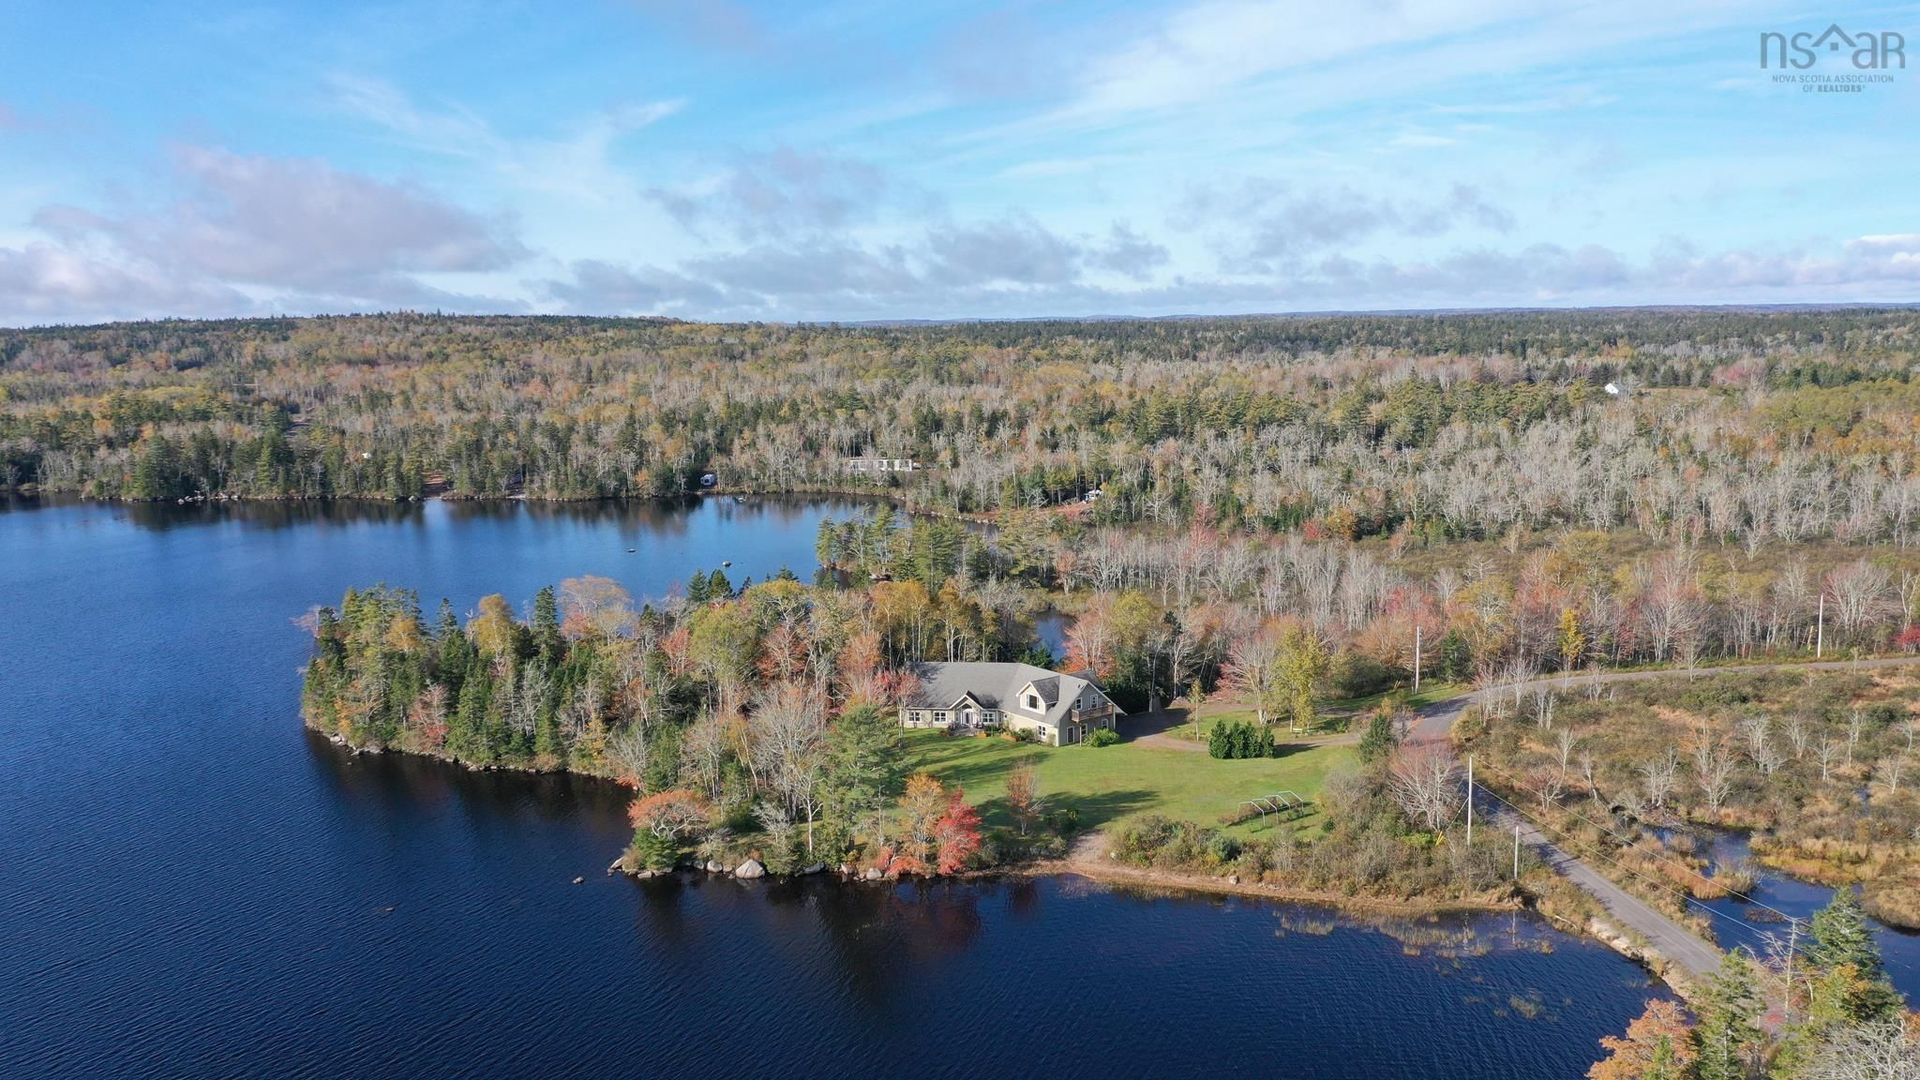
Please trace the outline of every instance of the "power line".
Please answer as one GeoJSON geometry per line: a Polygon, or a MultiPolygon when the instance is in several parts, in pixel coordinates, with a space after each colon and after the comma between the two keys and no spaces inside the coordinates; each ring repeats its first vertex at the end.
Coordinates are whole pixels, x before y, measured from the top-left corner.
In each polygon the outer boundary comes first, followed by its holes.
{"type": "MultiPolygon", "coordinates": [[[[1667,883],[1651,877],[1636,868],[1626,865],[1603,851],[1595,849],[1592,853],[1620,870],[1646,882],[1655,888],[1668,892],[1679,898],[1683,905],[1691,903],[1709,915],[1722,919],[1753,934],[1764,942],[1772,940],[1772,935],[1744,920],[1717,910],[1667,883]]],[[[1541,829],[1556,833],[1571,842],[1574,838],[1565,832],[1541,821],[1489,788],[1481,787],[1492,797],[1541,829]]],[[[1794,924],[1803,921],[1761,904],[1794,924]]]]}
{"type": "MultiPolygon", "coordinates": [[[[1797,921],[1796,917],[1760,901],[1748,894],[1729,888],[1676,860],[1664,860],[1708,884],[1725,889],[1728,894],[1773,913],[1788,921],[1797,921]]],[[[1564,808],[1566,812],[1604,832],[1626,847],[1632,846],[1627,837],[1623,836],[1607,825],[1602,824],[1571,808],[1564,808]]],[[[1512,774],[1497,766],[1489,766],[1493,771],[1506,777],[1518,787],[1527,790],[1529,794],[1543,795],[1543,793],[1529,788],[1512,774]]],[[[1501,798],[1502,803],[1507,801],[1501,798]]],[[[1512,806],[1511,802],[1506,804],[1512,806]]]]}

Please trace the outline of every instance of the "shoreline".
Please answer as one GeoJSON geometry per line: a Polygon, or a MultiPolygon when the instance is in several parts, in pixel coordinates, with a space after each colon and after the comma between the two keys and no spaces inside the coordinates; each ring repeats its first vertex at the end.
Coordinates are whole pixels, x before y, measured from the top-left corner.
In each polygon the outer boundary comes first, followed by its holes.
{"type": "Polygon", "coordinates": [[[1202,894],[1246,897],[1377,915],[1409,917],[1494,913],[1534,909],[1518,899],[1489,899],[1404,900],[1312,890],[1261,882],[1239,881],[1236,876],[1218,877],[1136,867],[1115,862],[1083,862],[1067,858],[1007,867],[981,873],[1030,877],[1079,877],[1105,884],[1132,885],[1202,894]]]}

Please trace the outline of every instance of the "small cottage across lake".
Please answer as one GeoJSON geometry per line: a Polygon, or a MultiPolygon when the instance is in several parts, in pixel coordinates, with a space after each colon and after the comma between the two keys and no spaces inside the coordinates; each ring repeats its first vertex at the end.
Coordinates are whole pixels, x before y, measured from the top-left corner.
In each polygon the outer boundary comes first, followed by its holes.
{"type": "Polygon", "coordinates": [[[1038,741],[1057,746],[1077,743],[1098,728],[1114,729],[1122,712],[1087,673],[1065,674],[1022,663],[923,663],[913,669],[920,687],[901,704],[901,723],[908,727],[954,727],[1030,731],[1038,741]]]}

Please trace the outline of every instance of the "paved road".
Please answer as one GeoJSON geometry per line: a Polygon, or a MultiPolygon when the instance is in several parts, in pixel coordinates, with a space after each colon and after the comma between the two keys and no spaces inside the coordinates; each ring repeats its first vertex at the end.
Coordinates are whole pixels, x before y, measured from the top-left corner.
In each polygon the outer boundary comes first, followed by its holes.
{"type": "MultiPolygon", "coordinates": [[[[1786,671],[1835,671],[1890,667],[1920,663],[1920,655],[1854,660],[1786,663],[1685,669],[1663,669],[1545,677],[1520,685],[1522,693],[1541,687],[1563,690],[1583,689],[1591,686],[1728,673],[1786,671]]],[[[1511,695],[1515,690],[1511,687],[1480,690],[1422,708],[1419,719],[1409,731],[1407,742],[1416,745],[1447,741],[1453,721],[1466,706],[1502,694],[1511,695]]]]}
{"type": "MultiPolygon", "coordinates": [[[[1654,949],[1696,977],[1718,968],[1722,954],[1718,949],[1688,929],[1613,883],[1591,866],[1560,848],[1528,821],[1504,810],[1494,816],[1500,827],[1510,831],[1518,821],[1522,840],[1532,846],[1550,866],[1599,900],[1614,918],[1646,939],[1654,949]]],[[[1767,665],[1743,665],[1721,668],[1620,672],[1543,679],[1521,685],[1523,693],[1544,686],[1572,691],[1594,685],[1727,672],[1786,670],[1839,670],[1900,665],[1920,661],[1920,656],[1866,660],[1767,665]]],[[[1405,740],[1410,745],[1446,744],[1454,721],[1467,706],[1497,694],[1513,694],[1513,687],[1479,691],[1423,708],[1405,740]]]]}

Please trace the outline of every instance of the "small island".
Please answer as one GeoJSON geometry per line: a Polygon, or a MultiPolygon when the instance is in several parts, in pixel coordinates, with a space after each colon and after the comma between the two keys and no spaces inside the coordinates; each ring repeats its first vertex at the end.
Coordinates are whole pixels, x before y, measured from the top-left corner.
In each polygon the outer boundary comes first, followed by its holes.
{"type": "MultiPolygon", "coordinates": [[[[584,576],[538,592],[523,618],[503,596],[488,596],[464,619],[445,602],[429,617],[411,592],[381,585],[354,591],[308,618],[316,646],[305,676],[302,711],[308,726],[353,748],[426,754],[473,768],[563,770],[609,778],[632,788],[633,843],[617,865],[647,875],[683,866],[778,875],[827,870],[873,879],[999,869],[1058,870],[1405,911],[1518,906],[1551,877],[1528,852],[1516,882],[1511,851],[1498,836],[1453,837],[1457,802],[1437,808],[1394,778],[1394,740],[1405,719],[1401,704],[1328,710],[1308,700],[1289,713],[1280,659],[1311,684],[1329,676],[1329,658],[1296,629],[1262,635],[1274,647],[1273,678],[1251,676],[1228,645],[1233,628],[1200,621],[1184,634],[1180,705],[1159,708],[1149,671],[1167,640],[1165,610],[1138,591],[1079,621],[1100,640],[1074,636],[1065,660],[1036,645],[1028,597],[960,592],[952,583],[827,573],[814,585],[788,574],[736,584],[721,570],[697,575],[671,601],[637,606],[616,582],[584,576]],[[1251,685],[1255,706],[1234,703],[1251,685]],[[1220,704],[1195,706],[1210,688],[1220,704]]],[[[904,552],[941,540],[955,525],[921,518],[897,526],[884,516],[904,552]]]]}

